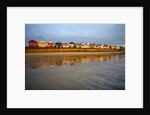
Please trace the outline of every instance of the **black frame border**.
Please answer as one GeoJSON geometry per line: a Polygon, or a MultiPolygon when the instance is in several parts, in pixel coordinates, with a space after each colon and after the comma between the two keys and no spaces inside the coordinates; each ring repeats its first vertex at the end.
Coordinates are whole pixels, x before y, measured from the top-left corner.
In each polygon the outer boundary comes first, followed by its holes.
{"type": "MultiPolygon", "coordinates": [[[[4,112],[9,111],[13,109],[18,110],[42,110],[49,109],[51,110],[52,108],[21,108],[22,109],[16,108],[7,108],[7,7],[57,7],[55,6],[62,7],[143,7],[143,108],[139,109],[140,108],[120,108],[122,109],[116,108],[102,108],[104,109],[98,108],[71,108],[74,109],[97,109],[107,112],[105,111],[112,110],[110,111],[126,110],[132,112],[149,112],[150,107],[149,90],[150,86],[148,82],[150,79],[148,75],[148,71],[146,71],[146,64],[148,68],[148,64],[149,63],[145,63],[146,57],[148,60],[148,56],[145,56],[146,52],[145,50],[149,48],[144,44],[148,43],[148,41],[146,42],[150,36],[148,30],[150,30],[150,27],[147,25],[150,25],[150,22],[147,20],[150,20],[149,15],[150,8],[141,0],[123,0],[125,1],[119,0],[105,0],[101,1],[101,2],[97,0],[87,1],[81,2],[83,1],[65,1],[67,0],[60,1],[54,0],[56,1],[48,1],[44,0],[40,1],[32,0],[27,1],[27,0],[4,0],[6,1],[2,1],[0,7],[0,15],[2,15],[0,19],[1,36],[3,45],[1,45],[1,49],[4,49],[2,55],[3,53],[2,58],[3,66],[1,66],[4,70],[2,71],[3,75],[2,73],[3,76],[0,77],[1,81],[0,79],[1,96],[1,107],[4,112]]],[[[52,109],[70,109],[68,108],[54,108],[52,109]]]]}

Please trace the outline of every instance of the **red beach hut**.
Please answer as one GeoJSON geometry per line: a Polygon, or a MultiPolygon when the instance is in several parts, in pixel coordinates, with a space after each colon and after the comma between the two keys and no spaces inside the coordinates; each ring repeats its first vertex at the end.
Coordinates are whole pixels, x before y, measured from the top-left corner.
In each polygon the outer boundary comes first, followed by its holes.
{"type": "Polygon", "coordinates": [[[38,42],[36,42],[36,41],[32,39],[33,40],[28,41],[29,47],[37,47],[38,46],[38,42]]]}

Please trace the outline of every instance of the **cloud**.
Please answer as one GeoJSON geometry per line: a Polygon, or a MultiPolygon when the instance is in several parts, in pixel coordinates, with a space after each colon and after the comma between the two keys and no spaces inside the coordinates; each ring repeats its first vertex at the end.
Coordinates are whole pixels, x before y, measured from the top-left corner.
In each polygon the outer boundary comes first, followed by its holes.
{"type": "Polygon", "coordinates": [[[119,44],[125,44],[125,25],[123,24],[26,24],[25,27],[25,41],[26,45],[28,45],[28,41],[32,39],[34,39],[37,41],[41,40],[45,40],[47,43],[49,40],[53,40],[54,42],[58,41],[62,41],[60,42],[66,41],[70,42],[71,41],[76,42],[80,42],[99,43],[104,43],[116,45],[119,44]]]}

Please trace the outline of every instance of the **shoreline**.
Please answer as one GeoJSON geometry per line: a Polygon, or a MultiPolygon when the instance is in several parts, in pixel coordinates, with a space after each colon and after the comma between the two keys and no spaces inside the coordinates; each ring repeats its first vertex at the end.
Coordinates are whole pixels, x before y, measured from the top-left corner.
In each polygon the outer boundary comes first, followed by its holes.
{"type": "Polygon", "coordinates": [[[25,55],[101,55],[114,54],[125,54],[124,50],[123,52],[57,52],[43,53],[25,53],[25,55]]]}

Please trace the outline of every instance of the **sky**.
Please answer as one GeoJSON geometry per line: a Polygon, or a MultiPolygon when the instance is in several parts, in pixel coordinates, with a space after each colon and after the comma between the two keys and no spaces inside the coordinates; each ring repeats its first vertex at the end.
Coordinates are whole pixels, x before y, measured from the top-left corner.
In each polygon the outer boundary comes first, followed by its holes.
{"type": "Polygon", "coordinates": [[[88,43],[104,44],[111,45],[118,45],[125,46],[125,24],[25,24],[25,46],[28,46],[28,41],[32,39],[36,40],[37,42],[41,40],[43,40],[47,42],[50,40],[54,41],[55,42],[59,41],[62,42],[67,41],[65,42],[83,43],[81,42],[88,43]]]}

